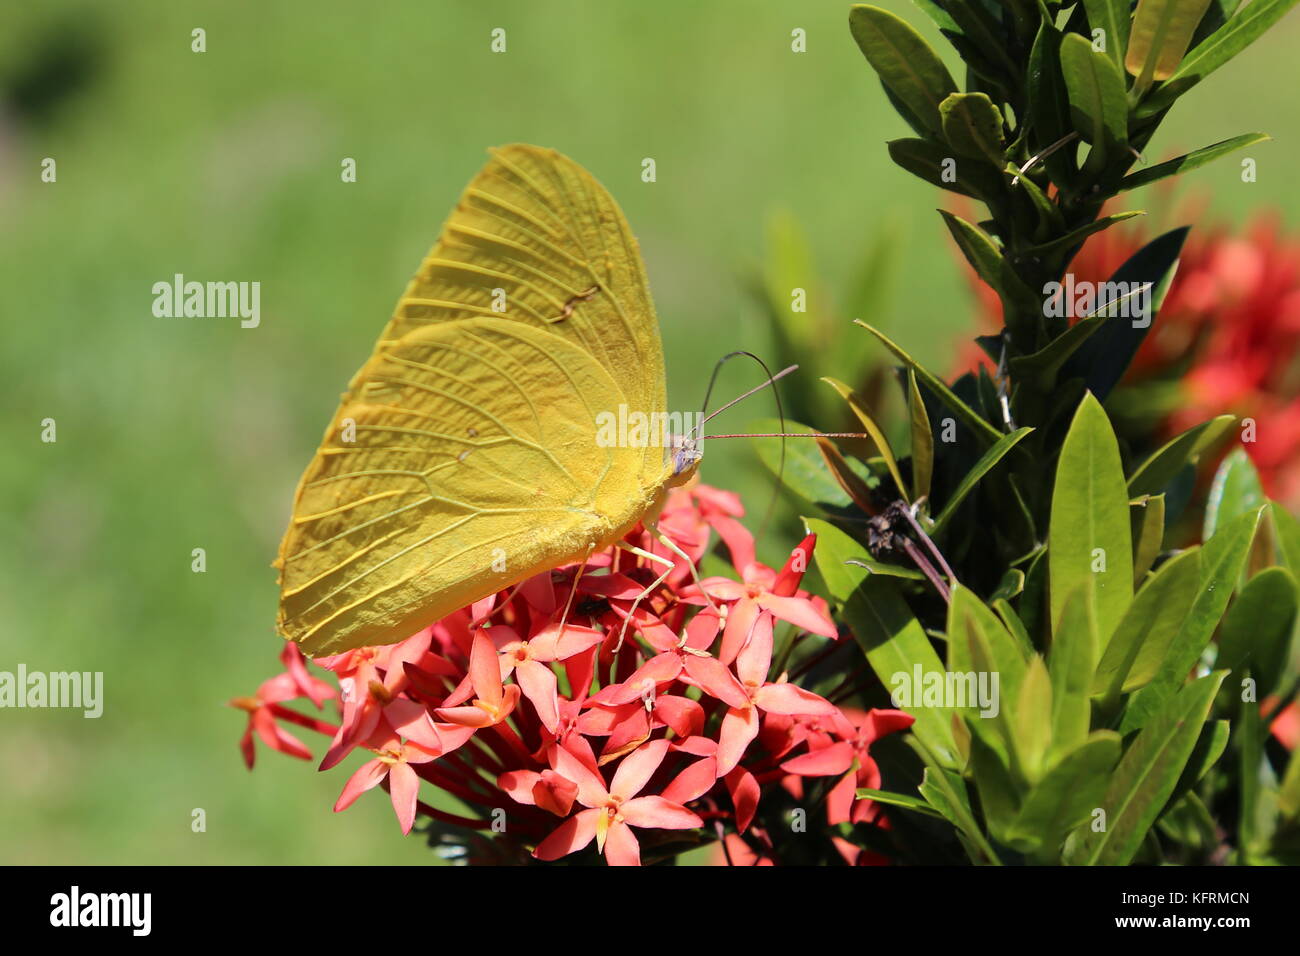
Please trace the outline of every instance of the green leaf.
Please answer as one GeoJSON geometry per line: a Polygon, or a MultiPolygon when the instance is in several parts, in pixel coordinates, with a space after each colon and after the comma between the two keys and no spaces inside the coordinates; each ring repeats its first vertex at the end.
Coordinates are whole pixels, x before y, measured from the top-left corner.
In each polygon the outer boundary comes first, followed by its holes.
{"type": "Polygon", "coordinates": [[[987,94],[977,93],[952,93],[939,104],[943,134],[948,143],[959,154],[970,158],[983,159],[1000,169],[1004,164],[1003,154],[1005,147],[1002,115],[987,94]]]}
{"type": "Polygon", "coordinates": [[[1083,829],[1073,862],[1091,865],[1127,865],[1132,861],[1148,831],[1166,805],[1197,742],[1214,696],[1226,675],[1222,672],[1216,672],[1185,687],[1169,700],[1135,738],[1124,754],[1111,777],[1100,805],[1106,812],[1106,829],[1102,832],[1083,829]]]}
{"type": "Polygon", "coordinates": [[[1170,798],[1170,804],[1176,801],[1199,782],[1221,757],[1227,745],[1230,735],[1230,725],[1228,720],[1216,720],[1205,724],[1189,759],[1170,798]]]}
{"type": "Polygon", "coordinates": [[[1009,833],[1010,840],[1041,848],[1054,859],[1068,832],[1086,821],[1103,799],[1109,776],[1120,756],[1120,737],[1112,731],[1097,731],[1063,756],[1031,791],[1009,833]]]}
{"type": "MultiPolygon", "coordinates": [[[[1073,131],[1068,97],[1060,60],[1061,34],[1054,27],[1048,18],[1044,18],[1031,49],[1026,88],[1028,103],[1027,111],[1032,129],[1031,153],[1043,151],[1073,131]]],[[[1054,151],[1044,158],[1043,164],[1057,185],[1072,185],[1076,173],[1075,150],[1072,146],[1054,151]]]]}
{"type": "Polygon", "coordinates": [[[1048,660],[1052,689],[1052,721],[1053,757],[1069,752],[1081,745],[1087,737],[1091,719],[1091,691],[1099,644],[1091,594],[1092,580],[1086,578],[1066,599],[1060,616],[1054,623],[1054,632],[1048,660]]]}
{"type": "Polygon", "coordinates": [[[1160,87],[1150,94],[1136,111],[1139,118],[1145,118],[1159,113],[1174,103],[1176,99],[1215,70],[1230,60],[1264,33],[1296,4],[1299,0],[1254,0],[1229,19],[1227,23],[1196,46],[1184,57],[1174,74],[1160,87]]]}
{"type": "Polygon", "coordinates": [[[1131,697],[1121,720],[1120,732],[1125,734],[1143,725],[1183,684],[1188,674],[1196,664],[1218,625],[1243,567],[1263,511],[1261,510],[1236,517],[1201,548],[1201,579],[1197,594],[1160,670],[1152,682],[1131,697]]]}
{"type": "Polygon", "coordinates": [[[938,210],[954,240],[971,266],[984,281],[996,290],[1001,290],[1001,283],[1003,260],[1001,253],[988,235],[977,227],[945,210],[938,210]]]}
{"type": "Polygon", "coordinates": [[[988,202],[1001,192],[1001,175],[978,163],[957,163],[947,147],[925,139],[903,138],[886,143],[889,155],[897,165],[938,188],[988,202]]]}
{"type": "Polygon", "coordinates": [[[1019,792],[1003,759],[978,733],[971,737],[971,764],[972,776],[984,815],[991,833],[999,842],[1008,843],[1006,836],[1020,809],[1019,792]]]}
{"type": "Polygon", "coordinates": [[[964,477],[945,503],[944,507],[935,520],[931,531],[936,534],[944,528],[956,513],[960,505],[986,474],[1014,447],[1034,429],[1025,426],[1001,437],[987,450],[964,477]]]}
{"type": "MultiPolygon", "coordinates": [[[[1148,284],[1151,291],[1150,312],[1144,325],[1127,321],[1112,321],[1073,355],[1061,373],[1061,380],[1076,377],[1085,379],[1087,387],[1099,400],[1104,400],[1124,374],[1153,324],[1162,296],[1172,277],[1189,227],[1181,227],[1156,238],[1128,259],[1107,281],[1114,288],[1139,289],[1148,284]]],[[[1098,303],[1097,313],[1103,313],[1107,303],[1098,303]]],[[[1118,301],[1119,296],[1108,297],[1108,302],[1118,301]]]]}
{"type": "Polygon", "coordinates": [[[1206,449],[1211,448],[1235,421],[1235,417],[1231,415],[1222,415],[1184,431],[1166,443],[1142,463],[1128,479],[1128,493],[1134,498],[1146,495],[1156,495],[1165,491],[1181,469],[1188,463],[1195,464],[1206,449]]]}
{"type": "Polygon", "coordinates": [[[1300,747],[1291,753],[1279,791],[1278,800],[1279,812],[1284,819],[1292,822],[1300,821],[1300,747]]]}
{"type": "Polygon", "coordinates": [[[945,97],[956,91],[956,85],[943,62],[919,33],[904,20],[882,9],[866,5],[854,5],[850,12],[850,30],[861,51],[886,86],[931,130],[940,134],[942,127],[938,107],[945,97]]]}
{"type": "Polygon", "coordinates": [[[1103,324],[1111,320],[1112,316],[1095,314],[1080,319],[1038,351],[1026,356],[1017,356],[1010,358],[1008,363],[1013,379],[1023,385],[1027,384],[1042,392],[1048,391],[1055,385],[1058,374],[1068,360],[1095,333],[1100,330],[1103,324]]]}
{"type": "Polygon", "coordinates": [[[1124,66],[1136,79],[1135,90],[1145,90],[1153,80],[1160,81],[1166,80],[1174,74],[1210,1],[1206,0],[1139,0],[1132,27],[1124,66]]]}
{"type": "Polygon", "coordinates": [[[1259,509],[1266,501],[1257,471],[1243,448],[1238,447],[1226,456],[1216,472],[1210,491],[1204,520],[1203,539],[1208,540],[1215,534],[1216,529],[1239,515],[1259,509]]]}
{"type": "Polygon", "coordinates": [[[1024,254],[1030,256],[1044,257],[1059,251],[1069,249],[1081,245],[1087,237],[1126,220],[1145,214],[1145,210],[1131,210],[1107,216],[1097,219],[1048,242],[1031,246],[1025,249],[1024,254]]]}
{"type": "Polygon", "coordinates": [[[1032,784],[1041,778],[1045,768],[1044,763],[1052,743],[1053,691],[1048,671],[1041,656],[1035,654],[1030,660],[1017,698],[1013,724],[1017,754],[1025,779],[1032,784]]]}
{"type": "Polygon", "coordinates": [[[905,365],[915,371],[918,379],[965,425],[986,445],[994,444],[1003,437],[1002,433],[959,399],[943,381],[923,367],[885,335],[870,325],[858,319],[854,323],[860,325],[874,336],[905,365]]]}
{"type": "Polygon", "coordinates": [[[861,401],[851,388],[839,380],[825,376],[822,380],[828,384],[844,399],[869,435],[883,459],[897,487],[899,495],[906,499],[907,495],[907,486],[903,480],[892,450],[884,434],[866,410],[861,401]]]}
{"type": "Polygon", "coordinates": [[[1146,684],[1155,676],[1176,636],[1194,599],[1201,577],[1199,547],[1193,547],[1165,562],[1137,593],[1106,647],[1098,665],[1092,688],[1094,694],[1116,701],[1120,693],[1131,691],[1146,684]]]}
{"type": "Polygon", "coordinates": [[[911,459],[913,502],[927,498],[930,492],[934,459],[934,444],[929,416],[917,380],[915,370],[908,368],[908,403],[911,432],[911,459]]]}
{"type": "MultiPolygon", "coordinates": [[[[850,498],[828,472],[814,441],[785,440],[776,438],[750,438],[751,442],[764,466],[774,475],[781,473],[783,485],[809,502],[825,507],[842,508],[851,505],[850,498]],[[785,451],[783,472],[781,472],[781,453],[783,443],[785,451]]],[[[814,433],[814,429],[792,420],[759,419],[754,424],[757,431],[769,432],[814,433]]]]}
{"type": "Polygon", "coordinates": [[[1133,190],[1170,176],[1196,169],[1236,150],[1270,140],[1272,137],[1262,133],[1251,133],[1230,138],[1147,168],[1139,170],[1124,177],[1119,184],[1119,191],[1133,190]]]}
{"type": "Polygon", "coordinates": [[[942,818],[941,814],[928,803],[920,798],[898,793],[867,788],[860,788],[855,792],[858,799],[866,799],[915,811],[937,818],[942,818]]]}
{"type": "Polygon", "coordinates": [[[1283,567],[1271,567],[1250,578],[1234,600],[1220,626],[1216,667],[1228,670],[1237,678],[1248,668],[1255,678],[1260,699],[1274,692],[1284,672],[1297,612],[1297,586],[1295,577],[1283,567]]]}
{"type": "Polygon", "coordinates": [[[1164,494],[1142,498],[1140,503],[1134,503],[1130,509],[1134,547],[1134,587],[1137,588],[1143,578],[1151,568],[1162,547],[1165,528],[1165,499],[1164,494]]]}
{"type": "Polygon", "coordinates": [[[1066,596],[1090,578],[1094,587],[1094,604],[1100,647],[1103,651],[1132,599],[1132,550],[1126,492],[1117,442],[1103,408],[1089,393],[1080,404],[1063,445],[1057,468],[1051,507],[1049,542],[1049,595],[1052,621],[1060,620],[1066,596]]]}
{"type": "Polygon", "coordinates": [[[918,788],[923,797],[957,828],[979,852],[985,861],[997,865],[1001,865],[995,853],[984,837],[972,813],[964,780],[957,774],[942,768],[927,766],[923,774],[923,780],[918,788]]]}
{"type": "Polygon", "coordinates": [[[1121,68],[1124,60],[1124,52],[1128,44],[1131,12],[1129,0],[1084,0],[1089,26],[1094,30],[1099,28],[1105,31],[1105,53],[1114,63],[1117,68],[1121,68]]]}
{"type": "Polygon", "coordinates": [[[972,675],[974,686],[965,685],[967,706],[962,708],[972,730],[997,752],[1004,762],[1017,767],[1015,718],[1004,702],[1018,700],[1026,671],[1026,664],[1021,646],[997,616],[969,589],[959,584],[952,591],[947,622],[948,648],[948,672],[953,675],[972,675]],[[979,675],[990,675],[985,679],[990,681],[996,676],[998,684],[994,713],[985,714],[978,699],[979,675]]]}
{"type": "Polygon", "coordinates": [[[1084,168],[1095,173],[1105,168],[1110,153],[1127,145],[1128,104],[1124,80],[1116,64],[1104,54],[1095,52],[1090,42],[1077,34],[1069,33],[1060,42],[1060,60],[1074,126],[1092,147],[1084,168]]]}
{"type": "MultiPolygon", "coordinates": [[[[848,625],[875,673],[886,687],[896,691],[900,685],[895,678],[901,674],[911,683],[919,673],[922,688],[927,674],[938,674],[937,680],[944,681],[943,665],[920,624],[889,581],[843,562],[860,556],[861,546],[845,535],[820,537],[822,527],[818,525],[819,539],[814,554],[817,566],[833,599],[842,606],[840,619],[848,625]]],[[[910,701],[902,708],[917,718],[911,730],[945,766],[958,766],[957,752],[951,729],[952,709],[943,707],[913,706],[910,701]]]]}
{"type": "Polygon", "coordinates": [[[1284,507],[1278,503],[1270,502],[1269,510],[1278,540],[1278,549],[1282,563],[1300,577],[1300,522],[1284,507]]]}

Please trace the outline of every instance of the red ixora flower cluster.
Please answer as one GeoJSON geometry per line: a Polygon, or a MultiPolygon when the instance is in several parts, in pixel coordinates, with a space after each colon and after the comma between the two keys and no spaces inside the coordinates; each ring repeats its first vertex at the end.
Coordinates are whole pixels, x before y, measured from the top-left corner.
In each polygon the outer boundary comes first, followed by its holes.
{"type": "MultiPolygon", "coordinates": [[[[404,834],[418,816],[511,838],[540,860],[554,860],[595,845],[611,865],[639,865],[638,831],[658,844],[684,835],[651,831],[697,831],[687,844],[702,845],[725,835],[732,861],[774,863],[773,842],[751,825],[768,787],[799,797],[806,778],[836,778],[823,798],[828,824],[871,822],[877,816],[873,803],[856,798],[857,787],[879,787],[881,777],[868,751],[875,738],[911,726],[911,716],[895,710],[849,711],[771,671],[777,620],[794,625],[794,642],[838,642],[824,601],[798,589],[816,542],[807,536],[779,572],[759,563],[736,495],[695,483],[672,492],[658,524],[696,564],[716,532],[726,545],[740,580],[712,576],[695,585],[691,567],[638,527],[627,541],[675,562],[664,583],[633,608],[634,600],[658,574],[616,549],[532,578],[447,617],[398,644],[363,648],[314,661],[336,677],[340,693],[312,675],[294,644],[280,655],[286,671],[262,684],[255,696],[230,702],[250,714],[241,749],[251,769],[255,737],[274,750],[308,760],[311,754],[284,725],[301,726],[333,737],[320,769],[332,768],[359,747],[374,755],[349,778],[334,809],[343,810],[376,785],[387,789],[404,834]],[[449,813],[419,799],[422,782],[454,797],[477,816],[449,813]],[[302,697],[319,707],[333,698],[341,720],[330,725],[284,705],[302,697]]],[[[835,846],[851,864],[878,859],[837,837],[835,846]]]]}

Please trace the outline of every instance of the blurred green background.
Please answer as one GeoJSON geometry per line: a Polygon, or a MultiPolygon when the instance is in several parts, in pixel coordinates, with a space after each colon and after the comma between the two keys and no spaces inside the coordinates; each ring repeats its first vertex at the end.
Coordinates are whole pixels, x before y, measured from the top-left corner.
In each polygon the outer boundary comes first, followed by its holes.
{"type": "MultiPolygon", "coordinates": [[[[0,863],[425,863],[433,859],[419,838],[404,839],[379,791],[338,816],[329,810],[354,762],[329,773],[264,750],[250,775],[236,752],[245,717],[224,705],[276,671],[274,555],[296,483],[349,377],[368,354],[402,287],[489,145],[519,140],[557,147],[589,167],[618,197],[642,243],[662,324],[672,409],[697,407],[713,361],[734,347],[772,353],[762,311],[745,287],[764,256],[764,227],[775,209],[788,209],[808,231],[819,277],[806,282],[815,297],[849,285],[871,237],[882,237],[897,267],[876,319],[924,361],[950,366],[953,338],[971,324],[970,299],[937,215],[938,193],[888,163],[883,141],[906,134],[846,31],[846,2],[402,2],[370,3],[216,1],[8,4],[0,17],[0,361],[5,397],[0,484],[0,669],[104,671],[106,710],[98,721],[67,711],[0,710],[0,863]],[[180,272],[193,279],[261,281],[261,327],[241,330],[236,319],[157,319],[151,314],[152,284],[180,272]],[[357,159],[359,182],[340,182],[342,158],[357,159]],[[490,30],[507,30],[507,53],[489,52],[490,30]],[[39,441],[43,418],[57,419],[57,444],[39,441]],[[57,160],[58,183],[39,181],[44,157],[57,160]],[[642,158],[657,160],[658,182],[640,182],[642,158]],[[207,573],[191,573],[191,549],[206,548],[207,573]],[[190,52],[192,28],[207,30],[207,53],[190,52]],[[807,53],[791,53],[791,29],[807,31],[807,53]],[[191,810],[206,810],[207,832],[191,832],[191,810]]],[[[1295,14],[1177,107],[1154,146],[1152,160],[1249,130],[1270,131],[1277,141],[1255,148],[1260,180],[1245,186],[1231,161],[1193,173],[1182,188],[1211,194],[1214,215],[1235,222],[1266,206],[1294,220],[1300,131],[1292,81],[1299,18],[1295,14]]],[[[752,512],[760,512],[771,487],[743,441],[711,446],[704,480],[743,492],[752,512]]],[[[757,381],[756,369],[731,366],[721,389],[731,395],[757,381]]],[[[942,42],[915,7],[888,1],[937,43],[942,42]]],[[[760,398],[748,415],[770,414],[770,399],[760,398]]]]}

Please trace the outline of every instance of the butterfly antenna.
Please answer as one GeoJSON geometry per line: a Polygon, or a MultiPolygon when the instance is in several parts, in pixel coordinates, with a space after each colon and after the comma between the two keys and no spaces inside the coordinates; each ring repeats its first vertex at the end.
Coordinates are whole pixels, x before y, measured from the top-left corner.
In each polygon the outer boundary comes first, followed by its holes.
{"type": "MultiPolygon", "coordinates": [[[[774,375],[764,361],[753,353],[743,350],[737,350],[725,355],[716,363],[707,388],[698,423],[692,431],[698,438],[711,437],[698,434],[704,424],[717,415],[765,388],[771,387],[777,410],[781,433],[785,431],[784,416],[779,393],[775,386],[775,382],[796,370],[799,366],[791,365],[774,375]],[[725,404],[712,413],[706,415],[709,400],[719,372],[728,361],[739,356],[746,356],[757,362],[767,376],[767,380],[725,404]]],[[[775,484],[757,534],[759,538],[763,537],[774,515],[784,470],[785,454],[784,434],[780,434],[782,440],[775,484]]]]}

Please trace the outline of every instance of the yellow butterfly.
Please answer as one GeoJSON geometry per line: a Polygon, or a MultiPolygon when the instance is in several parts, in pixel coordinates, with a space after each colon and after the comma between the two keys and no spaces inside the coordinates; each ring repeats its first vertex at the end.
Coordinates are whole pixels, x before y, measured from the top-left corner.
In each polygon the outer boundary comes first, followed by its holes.
{"type": "MultiPolygon", "coordinates": [[[[313,656],[399,641],[448,614],[531,576],[620,543],[640,520],[653,527],[669,488],[690,479],[701,457],[694,436],[666,449],[659,441],[623,448],[598,440],[597,417],[625,405],[648,416],[667,411],[664,365],[658,327],[638,246],[621,211],[609,193],[581,166],[557,152],[527,145],[499,147],[468,187],[400,300],[371,357],[354,377],[296,491],[292,518],[280,548],[279,630],[313,656]]],[[[662,564],[666,559],[631,549],[662,564]]]]}

